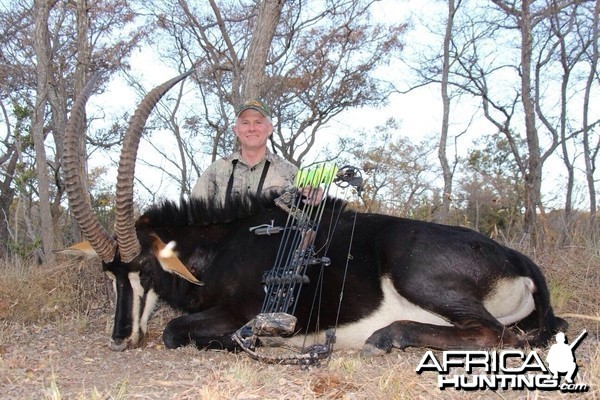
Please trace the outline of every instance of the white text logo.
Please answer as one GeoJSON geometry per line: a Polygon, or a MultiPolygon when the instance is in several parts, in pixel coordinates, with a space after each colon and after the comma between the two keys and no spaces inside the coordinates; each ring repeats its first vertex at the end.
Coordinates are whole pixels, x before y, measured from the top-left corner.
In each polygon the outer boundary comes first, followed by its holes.
{"type": "Polygon", "coordinates": [[[524,352],[520,350],[489,351],[444,351],[439,359],[431,350],[425,353],[416,369],[419,374],[425,371],[438,371],[438,387],[442,389],[451,388],[467,390],[504,389],[517,389],[560,390],[564,392],[584,392],[588,390],[588,385],[574,382],[577,366],[575,359],[574,350],[588,332],[584,330],[571,344],[567,344],[565,335],[561,332],[556,335],[556,343],[552,345],[548,352],[545,363],[536,351],[524,352]],[[465,369],[458,374],[456,368],[465,369]],[[564,383],[560,381],[564,375],[564,383]]]}

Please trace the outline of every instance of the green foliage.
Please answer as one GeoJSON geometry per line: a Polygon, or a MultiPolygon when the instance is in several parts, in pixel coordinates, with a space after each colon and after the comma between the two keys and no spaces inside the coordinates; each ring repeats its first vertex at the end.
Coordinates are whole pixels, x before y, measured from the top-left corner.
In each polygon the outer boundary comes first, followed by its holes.
{"type": "MultiPolygon", "coordinates": [[[[398,215],[421,220],[431,220],[442,203],[440,189],[436,186],[437,180],[432,154],[436,144],[426,142],[415,144],[409,139],[395,134],[398,125],[392,118],[383,126],[376,127],[373,132],[369,132],[362,135],[368,139],[349,143],[354,146],[351,155],[352,161],[365,172],[365,181],[361,207],[364,211],[372,211],[398,215]]],[[[524,195],[518,166],[513,157],[509,143],[504,137],[497,135],[481,138],[460,164],[461,179],[457,181],[447,222],[451,224],[466,226],[473,228],[491,236],[501,235],[508,237],[519,232],[524,201],[524,195]]]]}
{"type": "Polygon", "coordinates": [[[29,197],[33,190],[36,181],[34,161],[34,150],[33,139],[31,133],[31,116],[32,111],[29,106],[14,102],[12,110],[15,121],[13,130],[14,134],[14,141],[20,155],[13,176],[13,184],[17,195],[21,194],[29,197]]]}
{"type": "Polygon", "coordinates": [[[395,120],[389,119],[384,126],[375,127],[374,132],[365,132],[366,140],[358,140],[353,143],[353,148],[350,152],[353,162],[363,170],[365,175],[364,189],[362,197],[363,207],[366,211],[383,212],[390,214],[409,216],[424,203],[428,202],[430,195],[434,191],[435,169],[430,161],[430,155],[434,147],[426,142],[413,144],[408,138],[393,134],[398,127],[395,120]]]}
{"type": "Polygon", "coordinates": [[[104,178],[108,170],[106,167],[98,167],[91,170],[88,174],[88,184],[90,188],[92,209],[102,225],[109,231],[114,224],[115,218],[115,192],[114,185],[106,181],[104,178]]]}
{"type": "Polygon", "coordinates": [[[30,258],[33,254],[35,250],[41,247],[41,238],[38,237],[33,240],[21,240],[10,238],[7,243],[7,248],[9,252],[13,255],[17,257],[21,260],[26,260],[30,258]]]}
{"type": "Polygon", "coordinates": [[[462,174],[456,193],[456,207],[460,209],[464,224],[472,227],[488,235],[494,235],[501,231],[505,235],[511,232],[520,223],[524,202],[524,192],[518,166],[514,159],[509,143],[504,136],[492,135],[480,138],[475,144],[479,146],[470,151],[462,165],[462,174]]]}

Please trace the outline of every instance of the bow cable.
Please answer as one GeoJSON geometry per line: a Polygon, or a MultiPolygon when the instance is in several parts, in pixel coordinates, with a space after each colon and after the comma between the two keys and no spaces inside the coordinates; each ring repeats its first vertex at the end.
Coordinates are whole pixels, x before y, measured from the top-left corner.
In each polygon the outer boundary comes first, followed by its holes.
{"type": "Polygon", "coordinates": [[[340,313],[343,294],[349,263],[357,212],[355,212],[334,328],[325,331],[325,344],[315,344],[305,349],[308,332],[316,302],[318,305],[316,327],[318,333],[324,278],[324,268],[331,263],[327,255],[331,242],[344,207],[336,211],[334,207],[323,247],[316,252],[314,246],[331,184],[335,183],[339,188],[355,187],[359,196],[362,189],[362,177],[356,168],[347,165],[338,169],[335,165],[323,163],[317,167],[302,169],[298,172],[295,183],[297,188],[309,188],[306,199],[299,195],[300,189],[285,193],[276,200],[276,204],[288,212],[285,228],[266,224],[250,228],[256,235],[264,234],[283,233],[273,267],[263,275],[265,295],[261,312],[253,319],[233,334],[233,339],[254,359],[269,363],[311,365],[320,363],[321,359],[327,358],[331,355],[340,313]],[[256,351],[256,343],[260,337],[289,336],[295,333],[296,318],[294,314],[302,286],[310,282],[305,270],[312,265],[321,265],[315,293],[307,322],[302,354],[291,356],[266,356],[256,351]],[[322,251],[324,256],[317,258],[316,254],[322,251]]]}

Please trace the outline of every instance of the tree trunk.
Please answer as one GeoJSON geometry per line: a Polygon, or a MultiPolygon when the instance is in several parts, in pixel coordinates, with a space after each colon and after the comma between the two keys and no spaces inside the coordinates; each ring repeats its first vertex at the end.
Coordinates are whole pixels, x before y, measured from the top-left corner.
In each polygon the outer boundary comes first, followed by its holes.
{"type": "Polygon", "coordinates": [[[532,18],[530,14],[530,0],[522,0],[521,17],[519,20],[521,35],[521,66],[522,74],[521,78],[522,102],[525,117],[526,137],[529,158],[527,172],[525,176],[525,202],[524,229],[524,235],[530,239],[530,243],[534,246],[538,245],[539,238],[537,232],[537,220],[536,216],[537,208],[541,206],[541,189],[542,167],[538,134],[536,124],[535,105],[532,96],[532,82],[531,73],[532,63],[531,59],[532,55],[532,18]]]}
{"type": "MultiPolygon", "coordinates": [[[[88,4],[87,0],[77,0],[77,41],[77,66],[75,70],[74,96],[77,96],[83,89],[87,82],[88,72],[90,64],[90,48],[88,40],[90,22],[88,14],[88,4]]],[[[85,134],[79,138],[79,146],[82,157],[81,168],[80,172],[81,176],[87,177],[87,163],[85,134]]],[[[88,183],[87,179],[83,179],[83,184],[89,194],[89,189],[87,189],[88,183]]]]}
{"type": "MultiPolygon", "coordinates": [[[[76,67],[74,73],[74,82],[73,101],[75,101],[87,82],[91,56],[90,51],[90,47],[88,39],[90,22],[88,12],[88,4],[87,0],[77,0],[76,5],[76,13],[77,35],[76,41],[77,53],[76,67]]],[[[81,156],[79,166],[80,170],[79,174],[84,177],[87,177],[88,167],[86,154],[86,139],[84,134],[78,138],[79,142],[79,153],[81,156]]],[[[71,231],[75,240],[81,240],[83,237],[81,230],[74,219],[72,223],[71,231]]],[[[63,114],[66,122],[67,109],[66,108],[66,99],[67,93],[63,91],[64,102],[60,102],[63,107],[57,107],[55,112],[63,114]]],[[[82,179],[82,184],[86,193],[90,193],[88,179],[82,179]]],[[[61,142],[61,150],[64,137],[62,136],[56,140],[61,142]]],[[[63,151],[57,159],[62,163],[62,159],[63,151]]],[[[85,201],[91,204],[91,198],[88,196],[85,201]]],[[[62,128],[59,132],[66,132],[62,128]]],[[[62,120],[57,122],[62,124],[62,120]]]]}
{"type": "MultiPolygon", "coordinates": [[[[560,104],[560,113],[559,132],[561,144],[562,156],[565,167],[567,171],[567,184],[565,190],[564,223],[561,228],[558,245],[561,246],[567,246],[571,244],[572,235],[573,211],[573,196],[575,181],[575,169],[574,162],[569,154],[567,133],[568,111],[567,107],[569,99],[568,90],[572,67],[569,62],[569,55],[567,49],[568,45],[565,42],[564,35],[560,33],[559,38],[560,58],[563,72],[561,81],[560,104]]],[[[542,122],[546,123],[546,118],[541,118],[542,122]]],[[[548,125],[548,129],[552,131],[553,127],[548,125]]],[[[557,14],[557,27],[559,18],[557,14]]]]}
{"type": "Polygon", "coordinates": [[[597,151],[592,149],[590,145],[592,130],[589,125],[590,100],[593,85],[596,79],[597,74],[599,51],[599,44],[600,4],[600,0],[596,0],[594,9],[592,29],[592,43],[591,41],[592,52],[590,66],[590,72],[586,84],[584,96],[583,117],[583,141],[584,149],[585,171],[590,203],[590,218],[589,222],[590,226],[591,234],[595,236],[600,234],[597,230],[597,202],[594,176],[595,170],[595,160],[592,156],[592,152],[597,151]]]}
{"type": "Polygon", "coordinates": [[[44,140],[45,136],[44,132],[45,112],[48,99],[48,92],[51,52],[48,28],[47,24],[51,6],[48,0],[35,0],[34,4],[35,16],[35,50],[37,65],[36,69],[37,79],[36,98],[32,124],[32,133],[36,155],[36,170],[39,188],[39,202],[41,225],[41,234],[44,256],[43,262],[51,265],[55,263],[54,251],[54,231],[50,200],[50,189],[44,140]]]}
{"type": "Polygon", "coordinates": [[[18,152],[14,149],[7,149],[7,155],[11,154],[4,166],[4,180],[0,182],[0,253],[0,258],[4,258],[8,253],[8,246],[10,235],[9,221],[10,217],[10,208],[15,195],[15,191],[12,187],[12,183],[16,168],[18,159],[18,152]]]}
{"type": "Polygon", "coordinates": [[[282,9],[284,4],[284,0],[263,0],[260,3],[257,19],[254,27],[243,76],[242,85],[240,93],[240,102],[250,98],[259,98],[265,96],[262,92],[262,87],[264,80],[266,63],[268,54],[276,28],[280,18],[282,9]]]}
{"type": "Polygon", "coordinates": [[[450,100],[448,92],[448,85],[450,65],[450,46],[452,38],[452,34],[454,17],[456,12],[454,0],[448,0],[448,16],[443,45],[443,54],[441,88],[441,92],[443,108],[442,124],[441,129],[438,151],[438,157],[441,165],[444,184],[442,199],[442,205],[437,217],[438,222],[446,224],[452,199],[452,173],[448,161],[446,152],[449,127],[450,104],[450,100]]]}

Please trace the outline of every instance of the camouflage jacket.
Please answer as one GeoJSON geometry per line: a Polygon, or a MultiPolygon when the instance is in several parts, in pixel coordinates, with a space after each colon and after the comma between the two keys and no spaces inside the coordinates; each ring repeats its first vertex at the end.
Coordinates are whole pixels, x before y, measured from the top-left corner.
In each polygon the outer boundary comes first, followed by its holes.
{"type": "Polygon", "coordinates": [[[209,200],[215,199],[224,204],[229,183],[233,172],[233,178],[231,190],[231,195],[252,193],[256,193],[267,161],[269,165],[262,187],[262,193],[273,191],[281,192],[293,186],[297,167],[283,158],[272,153],[267,148],[267,155],[256,165],[251,167],[244,162],[239,151],[227,157],[217,160],[206,169],[193,188],[191,196],[195,198],[201,198],[209,200]]]}

